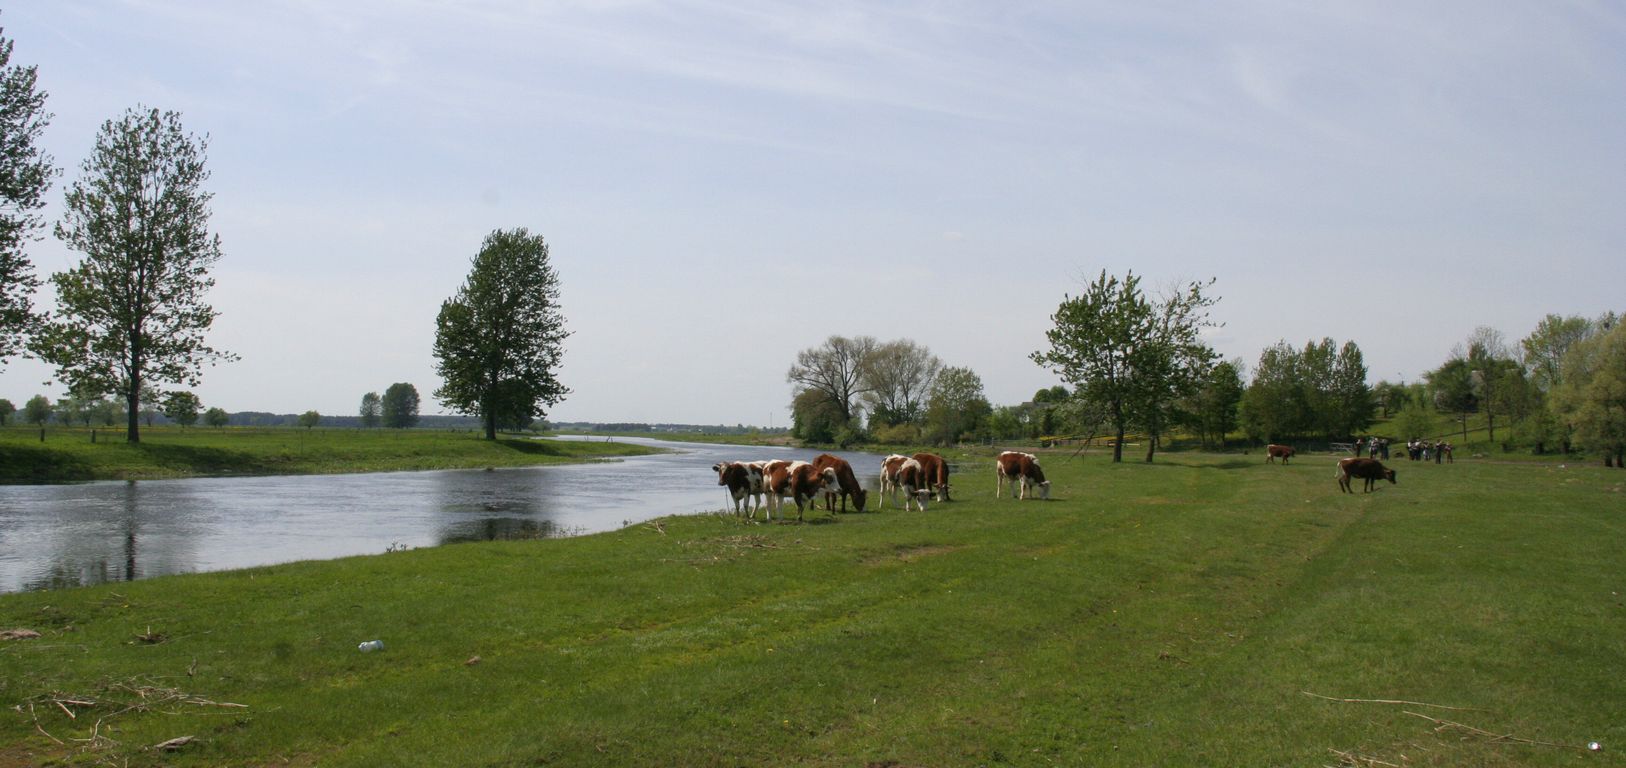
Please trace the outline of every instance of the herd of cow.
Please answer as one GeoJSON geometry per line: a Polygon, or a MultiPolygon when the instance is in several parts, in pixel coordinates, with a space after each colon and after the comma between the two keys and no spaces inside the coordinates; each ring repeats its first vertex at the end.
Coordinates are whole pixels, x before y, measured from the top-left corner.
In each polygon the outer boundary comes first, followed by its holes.
{"type": "MultiPolygon", "coordinates": [[[[1347,457],[1339,460],[1335,476],[1342,492],[1352,493],[1351,478],[1364,480],[1364,492],[1371,492],[1377,480],[1386,479],[1392,484],[1396,484],[1396,472],[1386,467],[1376,458],[1347,457]]],[[[1287,464],[1296,452],[1292,446],[1272,444],[1266,446],[1267,463],[1274,463],[1277,458],[1281,459],[1283,464],[1287,464]]]]}
{"type": "MultiPolygon", "coordinates": [[[[759,508],[770,521],[781,509],[784,498],[793,499],[798,509],[797,519],[802,521],[804,510],[822,493],[827,511],[834,512],[837,496],[844,513],[850,498],[856,511],[864,512],[867,502],[867,491],[858,480],[849,462],[828,453],[817,456],[812,462],[779,460],[716,463],[712,468],[718,475],[718,485],[726,488],[736,515],[743,514],[751,520],[759,508]]],[[[904,509],[926,510],[927,501],[949,502],[949,464],[937,454],[918,453],[911,456],[891,455],[882,460],[880,471],[881,509],[890,497],[896,506],[897,496],[902,495],[904,509]]],[[[1006,450],[996,460],[996,497],[1003,496],[1006,480],[1010,481],[1013,498],[1049,498],[1049,485],[1035,455],[1006,450]]]]}

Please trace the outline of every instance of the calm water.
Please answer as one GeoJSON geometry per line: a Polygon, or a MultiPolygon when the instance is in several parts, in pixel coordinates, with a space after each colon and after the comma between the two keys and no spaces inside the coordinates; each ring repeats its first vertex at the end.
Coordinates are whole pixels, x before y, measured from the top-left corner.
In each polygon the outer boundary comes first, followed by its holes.
{"type": "MultiPolygon", "coordinates": [[[[397,546],[420,547],[464,541],[596,533],[662,516],[720,510],[729,504],[710,467],[719,460],[810,459],[818,452],[783,448],[725,446],[616,438],[673,449],[679,452],[611,462],[517,469],[105,482],[52,486],[0,486],[0,592],[43,589],[360,554],[378,554],[397,546]]],[[[840,451],[867,484],[874,485],[881,456],[840,451]]]]}

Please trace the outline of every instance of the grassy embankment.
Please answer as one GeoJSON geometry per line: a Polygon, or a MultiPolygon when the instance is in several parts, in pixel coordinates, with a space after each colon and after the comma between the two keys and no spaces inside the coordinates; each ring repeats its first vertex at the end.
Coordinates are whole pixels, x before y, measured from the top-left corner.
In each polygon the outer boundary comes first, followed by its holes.
{"type": "Polygon", "coordinates": [[[141,479],[209,475],[307,474],[521,466],[597,459],[649,453],[651,449],[622,443],[541,441],[525,437],[501,437],[489,442],[479,433],[424,430],[382,430],[262,428],[143,428],[141,444],[127,444],[122,430],[97,429],[94,443],[91,429],[50,427],[41,443],[38,428],[10,427],[0,430],[0,483],[36,483],[112,479],[141,479]]]}
{"type": "Polygon", "coordinates": [[[99,761],[135,765],[1238,765],[1617,765],[1626,749],[1626,494],[1626,473],[1576,465],[1398,462],[1399,484],[1354,497],[1336,492],[1330,456],[1302,456],[1289,466],[1263,464],[1262,456],[1163,455],[1157,464],[1109,465],[1098,452],[1081,460],[1046,457],[1056,501],[993,500],[991,471],[958,478],[958,500],[921,513],[814,514],[810,524],[745,525],[725,516],[682,517],[576,539],[471,544],[0,598],[0,628],[32,627],[44,637],[0,643],[0,765],[99,761]],[[151,746],[185,735],[196,739],[170,754],[151,746]],[[385,651],[359,654],[356,643],[378,637],[385,651]],[[1333,702],[1309,695],[1417,703],[1333,702]]]}

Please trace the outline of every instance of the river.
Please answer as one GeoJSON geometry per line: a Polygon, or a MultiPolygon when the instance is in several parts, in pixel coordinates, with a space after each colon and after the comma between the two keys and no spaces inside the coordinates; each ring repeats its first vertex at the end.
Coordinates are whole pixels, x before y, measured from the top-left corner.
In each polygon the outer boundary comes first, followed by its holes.
{"type": "MultiPolygon", "coordinates": [[[[0,486],[0,593],[77,586],[181,573],[216,571],[301,560],[333,558],[466,541],[576,535],[609,531],[662,516],[708,512],[725,508],[729,504],[710,467],[719,460],[810,459],[819,451],[614,438],[670,449],[668,453],[603,462],[510,469],[121,481],[41,486],[0,486]]],[[[882,457],[860,452],[838,452],[872,488],[882,457]]]]}

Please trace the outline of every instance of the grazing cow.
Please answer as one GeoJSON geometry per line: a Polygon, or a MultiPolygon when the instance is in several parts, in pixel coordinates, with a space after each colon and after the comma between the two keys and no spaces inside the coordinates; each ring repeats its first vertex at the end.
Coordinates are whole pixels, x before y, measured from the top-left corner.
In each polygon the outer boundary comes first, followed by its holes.
{"type": "Polygon", "coordinates": [[[921,511],[925,511],[931,492],[925,470],[914,458],[900,457],[902,461],[896,463],[895,468],[890,470],[890,486],[895,490],[901,490],[905,495],[903,507],[907,512],[911,507],[911,502],[918,506],[921,511]]]}
{"type": "Polygon", "coordinates": [[[1342,492],[1353,493],[1350,481],[1352,477],[1364,479],[1364,492],[1371,492],[1374,488],[1377,479],[1386,479],[1392,484],[1396,484],[1396,472],[1383,466],[1381,462],[1373,459],[1352,457],[1341,459],[1338,464],[1336,477],[1342,492]]]}
{"type": "Polygon", "coordinates": [[[711,468],[718,473],[718,485],[727,487],[729,497],[732,501],[736,515],[741,514],[741,504],[743,499],[745,514],[754,516],[751,499],[755,499],[757,509],[762,507],[763,479],[761,467],[755,464],[738,462],[720,462],[711,468]]]}
{"type": "Polygon", "coordinates": [[[764,482],[765,491],[770,505],[770,520],[772,511],[780,508],[784,496],[793,498],[798,508],[798,521],[802,521],[805,508],[826,486],[837,487],[840,482],[833,467],[818,471],[811,463],[799,461],[793,462],[774,461],[769,463],[764,482]]]}
{"type": "Polygon", "coordinates": [[[835,469],[838,485],[827,486],[825,490],[826,509],[833,512],[835,497],[839,495],[841,499],[841,511],[845,513],[848,497],[852,498],[855,510],[862,513],[866,507],[867,492],[858,481],[848,461],[827,453],[816,457],[812,463],[816,470],[822,471],[827,468],[835,469]]]}
{"type": "Polygon", "coordinates": [[[1274,463],[1276,458],[1281,458],[1283,465],[1287,464],[1289,460],[1295,453],[1295,449],[1291,446],[1285,445],[1269,444],[1267,447],[1267,463],[1274,463]]]}
{"type": "Polygon", "coordinates": [[[881,465],[880,486],[881,499],[880,508],[884,509],[889,496],[893,497],[894,504],[896,503],[895,494],[898,489],[893,481],[902,465],[909,457],[893,454],[884,458],[881,465]]]}
{"type": "Polygon", "coordinates": [[[922,466],[934,495],[935,500],[939,502],[949,501],[949,470],[948,463],[940,456],[929,453],[916,453],[913,457],[922,466]]]}
{"type": "Polygon", "coordinates": [[[1000,454],[996,462],[996,469],[998,481],[996,488],[996,498],[1002,497],[1005,480],[1010,479],[1014,498],[1027,499],[1030,495],[1034,486],[1038,488],[1039,498],[1047,500],[1051,484],[1045,478],[1036,456],[1026,453],[1007,451],[1000,454]],[[1020,496],[1017,492],[1020,485],[1020,496]]]}

